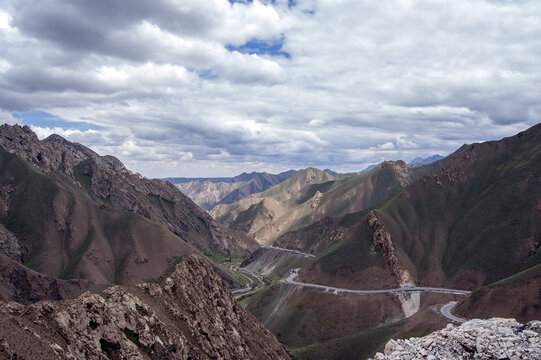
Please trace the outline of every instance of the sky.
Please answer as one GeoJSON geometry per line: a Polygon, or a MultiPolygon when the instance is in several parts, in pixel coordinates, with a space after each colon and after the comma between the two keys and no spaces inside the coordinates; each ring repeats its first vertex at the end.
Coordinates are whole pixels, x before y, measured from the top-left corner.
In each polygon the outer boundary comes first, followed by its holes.
{"type": "Polygon", "coordinates": [[[525,0],[310,0],[238,1],[216,0],[0,0],[0,123],[27,124],[42,138],[54,133],[83,144],[100,153],[117,156],[129,169],[149,177],[185,176],[190,177],[233,176],[245,171],[264,171],[272,173],[311,166],[343,172],[358,171],[383,160],[410,159],[453,152],[463,144],[509,137],[541,121],[541,0],[525,0]]]}

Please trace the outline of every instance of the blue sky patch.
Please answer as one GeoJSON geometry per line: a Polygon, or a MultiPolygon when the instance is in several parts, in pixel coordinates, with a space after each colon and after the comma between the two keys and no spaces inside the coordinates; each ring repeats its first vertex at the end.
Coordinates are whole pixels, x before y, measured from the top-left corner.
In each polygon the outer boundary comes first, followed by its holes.
{"type": "Polygon", "coordinates": [[[251,40],[244,44],[240,46],[235,46],[229,45],[225,47],[230,51],[238,51],[242,53],[262,55],[283,56],[289,59],[291,57],[289,53],[282,51],[283,43],[284,45],[284,37],[279,38],[281,39],[275,40],[267,41],[256,39],[251,40]]]}
{"type": "Polygon", "coordinates": [[[196,72],[199,76],[200,78],[209,80],[213,80],[218,78],[219,76],[220,75],[213,70],[206,70],[202,71],[196,72]]]}
{"type": "Polygon", "coordinates": [[[21,124],[26,125],[30,125],[42,127],[50,127],[48,128],[59,127],[65,129],[74,129],[81,130],[98,129],[99,127],[95,125],[89,123],[83,122],[75,122],[67,121],[61,118],[49,113],[39,110],[34,111],[16,113],[12,113],[12,116],[20,121],[21,124]]]}

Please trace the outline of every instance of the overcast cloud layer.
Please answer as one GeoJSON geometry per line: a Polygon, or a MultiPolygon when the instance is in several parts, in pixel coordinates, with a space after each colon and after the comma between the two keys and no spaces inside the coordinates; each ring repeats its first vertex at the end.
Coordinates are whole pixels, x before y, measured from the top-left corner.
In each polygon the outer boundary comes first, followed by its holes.
{"type": "Polygon", "coordinates": [[[31,124],[41,138],[53,132],[82,143],[102,154],[117,155],[129,168],[150,177],[179,176],[228,176],[251,170],[273,172],[310,166],[355,172],[384,159],[405,159],[436,154],[446,155],[465,143],[508,137],[541,121],[541,2],[536,0],[470,0],[464,1],[422,0],[314,0],[233,2],[225,0],[45,0],[5,0],[0,3],[0,122],[31,124]]]}

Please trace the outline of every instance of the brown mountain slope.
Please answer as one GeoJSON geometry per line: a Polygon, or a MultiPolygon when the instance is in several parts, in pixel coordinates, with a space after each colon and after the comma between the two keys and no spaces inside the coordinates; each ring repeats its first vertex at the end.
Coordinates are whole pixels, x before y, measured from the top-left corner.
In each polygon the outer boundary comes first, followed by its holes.
{"type": "Polygon", "coordinates": [[[163,179],[169,181],[179,188],[185,194],[190,197],[193,201],[204,209],[210,209],[219,204],[229,204],[240,200],[252,194],[261,192],[272,186],[280,183],[286,180],[295,173],[294,169],[278,174],[259,173],[255,172],[249,173],[244,173],[231,178],[198,178],[194,179],[184,178],[169,178],[163,179]]]}
{"type": "Polygon", "coordinates": [[[190,197],[193,201],[204,209],[210,209],[216,205],[220,200],[228,194],[237,189],[241,186],[241,183],[235,182],[217,182],[206,180],[196,180],[188,182],[174,184],[180,191],[190,197]]]}
{"type": "Polygon", "coordinates": [[[77,299],[59,302],[42,302],[26,306],[14,303],[4,304],[0,308],[0,358],[67,359],[79,358],[96,359],[208,359],[212,358],[231,359],[288,359],[287,354],[273,336],[252,316],[236,303],[226,285],[211,269],[206,262],[196,256],[187,256],[161,284],[142,284],[131,288],[113,287],[100,294],[85,293],[77,299]]]}
{"type": "Polygon", "coordinates": [[[522,323],[534,319],[541,319],[541,265],[537,265],[520,273],[495,283],[480,288],[475,291],[468,297],[458,304],[454,310],[454,314],[466,318],[487,318],[496,317],[515,318],[522,323]]]}
{"type": "Polygon", "coordinates": [[[5,254],[0,254],[0,301],[15,301],[21,303],[31,303],[43,300],[59,300],[67,298],[73,298],[81,294],[86,291],[94,291],[102,288],[90,282],[82,280],[61,280],[38,273],[9,258],[5,254]]]}
{"type": "MultiPolygon", "coordinates": [[[[439,286],[473,289],[505,278],[541,262],[539,247],[541,240],[541,212],[538,208],[541,197],[541,124],[516,136],[497,141],[465,146],[449,157],[447,163],[436,174],[422,178],[391,197],[375,209],[374,213],[383,228],[390,236],[399,265],[410,271],[418,285],[439,286]]],[[[360,253],[352,254],[348,240],[328,250],[313,263],[311,269],[328,269],[327,274],[354,267],[363,272],[352,260],[367,257],[360,253]]],[[[367,230],[358,232],[357,242],[373,244],[373,250],[387,256],[382,248],[374,242],[374,233],[367,225],[366,212],[349,215],[340,222],[350,223],[349,228],[361,227],[367,230]]],[[[315,237],[312,242],[324,241],[321,233],[307,228],[304,238],[315,237]]],[[[310,275],[306,268],[301,274],[314,280],[325,278],[321,273],[310,275]]],[[[370,284],[357,284],[362,288],[370,284]]]]}
{"type": "Polygon", "coordinates": [[[48,175],[12,154],[0,148],[0,220],[3,226],[16,241],[20,249],[20,258],[26,265],[39,272],[53,277],[86,279],[105,284],[122,284],[139,282],[144,279],[157,278],[181,255],[198,251],[162,226],[135,213],[115,208],[109,205],[97,203],[78,187],[62,178],[48,175]]]}
{"type": "Polygon", "coordinates": [[[264,192],[253,195],[238,202],[227,206],[217,206],[210,212],[214,217],[231,228],[244,231],[252,235],[262,244],[270,244],[283,234],[302,228],[327,216],[336,217],[368,208],[374,206],[383,201],[389,196],[421,176],[434,173],[446,162],[442,161],[429,165],[409,169],[405,163],[401,161],[395,162],[384,162],[367,173],[342,175],[331,178],[327,173],[314,169],[302,170],[283,183],[273,187],[264,192]],[[294,192],[291,192],[291,184],[295,184],[294,192]],[[314,181],[302,181],[305,177],[314,181]]]}
{"type": "MultiPolygon", "coordinates": [[[[187,209],[179,206],[185,197],[172,186],[156,181],[149,181],[129,172],[113,157],[101,157],[80,145],[67,143],[65,150],[59,153],[55,146],[49,142],[39,142],[30,129],[3,125],[0,129],[0,197],[0,251],[36,271],[53,278],[90,280],[98,284],[131,284],[158,277],[182,255],[199,251],[169,230],[165,218],[179,216],[175,223],[184,232],[185,238],[207,250],[245,252],[236,242],[229,246],[229,237],[236,236],[215,222],[187,199],[187,209]],[[110,193],[105,199],[85,190],[84,186],[91,187],[91,178],[100,183],[101,176],[81,176],[80,165],[71,166],[85,157],[82,162],[95,167],[100,166],[105,169],[102,175],[110,184],[107,188],[110,193]],[[147,204],[156,215],[156,219],[147,218],[135,212],[123,209],[118,203],[124,198],[136,197],[146,183],[147,189],[140,198],[142,203],[154,198],[159,206],[147,204]],[[171,195],[160,193],[161,187],[172,188],[171,195]],[[175,199],[176,203],[165,201],[168,196],[175,199]],[[34,161],[25,161],[17,154],[34,161]],[[220,239],[219,233],[223,228],[224,234],[220,239]],[[66,175],[69,167],[72,175],[66,175]],[[135,176],[139,183],[131,181],[135,176]],[[185,216],[179,215],[179,211],[185,212],[185,216]],[[81,181],[86,185],[82,185],[74,177],[81,181]],[[60,165],[53,165],[60,160],[60,165]],[[193,207],[194,213],[188,212],[193,207]]],[[[228,275],[222,272],[223,277],[236,284],[228,275]]],[[[251,239],[250,244],[257,246],[251,239]]]]}
{"type": "Polygon", "coordinates": [[[2,125],[0,129],[0,148],[25,160],[38,169],[46,176],[52,177],[57,181],[68,183],[84,189],[96,201],[102,205],[133,212],[164,225],[172,232],[204,252],[228,255],[244,255],[256,249],[258,245],[247,235],[232,231],[219,224],[171,184],[156,180],[150,180],[128,171],[119,160],[111,156],[100,156],[91,150],[79,144],[69,142],[56,134],[40,142],[28,127],[2,125]]]}
{"type": "MultiPolygon", "coordinates": [[[[468,317],[487,316],[517,317],[524,321],[538,318],[541,301],[539,291],[539,267],[541,263],[541,134],[541,124],[512,137],[492,142],[464,146],[448,158],[438,172],[420,178],[394,194],[374,208],[331,219],[325,219],[280,237],[274,244],[284,247],[313,253],[317,256],[300,270],[297,280],[351,289],[395,288],[411,278],[417,285],[477,289],[457,307],[456,314],[468,317]]],[[[277,283],[254,296],[247,307],[262,321],[266,321],[272,330],[291,350],[291,354],[300,359],[364,358],[390,336],[411,336],[412,332],[404,328],[396,330],[406,324],[411,325],[416,335],[426,334],[438,318],[448,321],[439,314],[441,306],[451,300],[439,294],[423,294],[418,312],[409,319],[374,322],[363,329],[364,321],[348,322],[357,315],[345,304],[330,306],[323,297],[331,295],[321,290],[322,299],[286,290],[289,285],[277,283]],[[321,328],[330,328],[329,335],[340,329],[336,339],[316,331],[321,328]]],[[[375,303],[362,304],[373,316],[384,307],[375,303]]]]}

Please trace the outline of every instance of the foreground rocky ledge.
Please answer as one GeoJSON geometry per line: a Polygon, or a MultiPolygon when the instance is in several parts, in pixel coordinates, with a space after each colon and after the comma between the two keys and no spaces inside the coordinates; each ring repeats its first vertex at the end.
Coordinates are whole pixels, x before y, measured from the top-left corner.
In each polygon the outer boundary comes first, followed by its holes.
{"type": "Polygon", "coordinates": [[[289,358],[277,340],[255,318],[236,303],[224,281],[213,272],[208,264],[201,258],[192,255],[186,257],[161,283],[141,284],[130,288],[118,286],[110,288],[99,294],[85,293],[76,299],[58,302],[46,301],[26,306],[15,302],[0,303],[0,359],[210,359],[285,359],[289,358]]]}
{"type": "Polygon", "coordinates": [[[385,347],[384,354],[380,353],[375,354],[374,360],[423,359],[504,359],[512,360],[525,359],[541,359],[541,321],[531,321],[524,326],[513,319],[494,318],[487,320],[476,319],[466,322],[458,327],[450,324],[444,329],[440,330],[421,338],[412,338],[405,340],[390,340],[385,347]]]}

